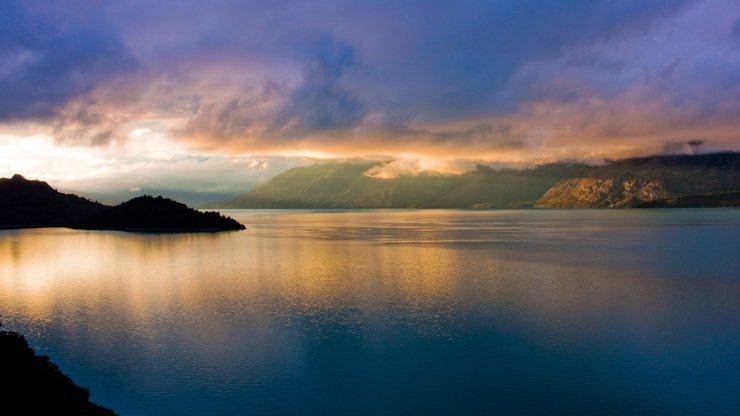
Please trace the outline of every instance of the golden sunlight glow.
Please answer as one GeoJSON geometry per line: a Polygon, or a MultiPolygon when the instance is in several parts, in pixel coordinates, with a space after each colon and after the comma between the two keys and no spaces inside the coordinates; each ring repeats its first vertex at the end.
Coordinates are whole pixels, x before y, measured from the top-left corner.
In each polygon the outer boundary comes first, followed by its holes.
{"type": "Polygon", "coordinates": [[[125,139],[114,142],[107,146],[92,147],[71,145],[56,142],[53,137],[46,135],[24,136],[0,135],[0,154],[3,162],[0,166],[0,177],[8,177],[18,173],[30,179],[40,179],[64,189],[89,189],[104,188],[114,183],[128,188],[139,187],[140,183],[124,183],[127,179],[136,180],[144,173],[150,173],[155,177],[177,169],[184,170],[182,165],[207,156],[193,153],[184,145],[173,140],[161,129],[134,126],[125,139]]]}
{"type": "Polygon", "coordinates": [[[107,168],[108,158],[101,149],[82,147],[60,146],[55,144],[53,138],[43,135],[27,137],[21,137],[6,135],[0,135],[0,153],[4,162],[0,165],[0,176],[6,177],[16,173],[22,174],[30,178],[43,178],[56,181],[67,181],[83,176],[89,177],[104,174],[107,168]]]}

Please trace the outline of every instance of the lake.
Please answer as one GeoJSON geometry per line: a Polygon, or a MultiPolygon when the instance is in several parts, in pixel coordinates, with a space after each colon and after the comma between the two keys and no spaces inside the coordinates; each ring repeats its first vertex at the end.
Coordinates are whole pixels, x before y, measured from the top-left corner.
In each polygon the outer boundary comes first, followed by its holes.
{"type": "Polygon", "coordinates": [[[696,210],[373,210],[361,211],[253,210],[225,211],[249,227],[243,232],[167,235],[46,229],[0,231],[0,313],[6,328],[24,333],[33,347],[53,360],[79,384],[91,388],[91,399],[124,415],[252,415],[571,414],[740,415],[740,209],[696,210]]]}

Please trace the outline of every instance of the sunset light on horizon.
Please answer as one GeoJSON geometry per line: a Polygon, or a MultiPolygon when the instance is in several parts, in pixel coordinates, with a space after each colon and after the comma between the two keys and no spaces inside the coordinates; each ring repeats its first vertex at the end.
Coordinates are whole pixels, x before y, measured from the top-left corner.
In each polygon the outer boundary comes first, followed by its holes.
{"type": "Polygon", "coordinates": [[[740,0],[0,0],[0,415],[191,416],[479,416],[740,415],[740,0]]]}
{"type": "Polygon", "coordinates": [[[196,2],[9,1],[0,5],[0,91],[0,153],[6,160],[0,167],[0,177],[18,173],[51,180],[63,188],[89,192],[102,187],[121,189],[144,187],[167,189],[240,192],[265,181],[286,168],[331,158],[408,159],[444,172],[458,172],[482,163],[513,167],[566,160],[593,163],[613,158],[687,152],[687,141],[702,140],[702,151],[740,150],[740,4],[730,0],[707,1],[445,2],[326,2],[244,3],[218,0],[204,9],[196,2]]]}

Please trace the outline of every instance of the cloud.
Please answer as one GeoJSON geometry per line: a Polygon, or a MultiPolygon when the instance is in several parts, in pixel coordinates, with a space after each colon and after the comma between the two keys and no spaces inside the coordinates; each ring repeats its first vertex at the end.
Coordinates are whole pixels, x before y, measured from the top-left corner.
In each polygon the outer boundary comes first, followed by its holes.
{"type": "Polygon", "coordinates": [[[117,77],[129,74],[136,68],[136,61],[126,47],[123,40],[104,18],[97,19],[73,18],[69,15],[53,16],[37,12],[39,4],[34,8],[32,2],[3,1],[0,6],[0,77],[0,121],[35,120],[44,120],[52,118],[69,102],[90,92],[100,85],[114,81],[117,77]]]}
{"type": "Polygon", "coordinates": [[[47,123],[51,128],[51,133],[57,142],[61,144],[67,144],[89,146],[107,146],[118,140],[125,140],[121,127],[134,118],[134,109],[119,110],[116,106],[111,107],[110,103],[102,103],[92,96],[86,96],[70,101],[58,109],[55,114],[47,123]]]}
{"type": "Polygon", "coordinates": [[[498,1],[487,2],[437,3],[417,10],[418,2],[394,7],[391,25],[381,25],[383,30],[373,32],[382,46],[368,40],[377,55],[369,58],[379,70],[372,75],[371,96],[386,95],[389,88],[399,100],[387,104],[389,109],[403,113],[418,120],[446,120],[514,111],[526,96],[521,96],[511,84],[518,71],[525,65],[574,52],[579,48],[612,40],[626,40],[649,31],[655,20],[677,14],[686,1],[630,1],[616,2],[594,1],[548,2],[534,1],[498,1]]]}
{"type": "Polygon", "coordinates": [[[242,138],[246,136],[250,127],[253,125],[250,115],[251,106],[244,100],[232,99],[225,102],[210,103],[200,106],[194,116],[188,120],[187,126],[180,133],[186,136],[201,135],[213,139],[230,140],[236,138],[242,138]]]}
{"type": "Polygon", "coordinates": [[[293,137],[333,130],[348,129],[359,125],[365,116],[364,105],[356,96],[342,85],[343,76],[356,64],[355,50],[346,45],[337,45],[331,39],[321,41],[315,61],[311,62],[302,80],[290,93],[287,101],[278,112],[269,132],[281,136],[293,137]]]}
{"type": "Polygon", "coordinates": [[[740,111],[739,5],[733,1],[649,0],[544,2],[537,0],[467,0],[451,2],[364,0],[349,2],[295,0],[280,2],[213,0],[207,4],[197,2],[128,0],[102,5],[95,1],[53,2],[11,0],[0,3],[0,134],[15,122],[28,123],[65,145],[114,146],[140,123],[151,123],[171,137],[202,151],[227,153],[309,151],[339,154],[424,154],[441,157],[535,160],[660,151],[664,144],[705,136],[714,147],[739,148],[737,128],[740,111]]]}
{"type": "Polygon", "coordinates": [[[362,174],[365,176],[377,179],[394,179],[400,176],[415,176],[421,173],[422,169],[420,161],[415,159],[398,159],[388,162],[383,162],[373,166],[362,174]]]}

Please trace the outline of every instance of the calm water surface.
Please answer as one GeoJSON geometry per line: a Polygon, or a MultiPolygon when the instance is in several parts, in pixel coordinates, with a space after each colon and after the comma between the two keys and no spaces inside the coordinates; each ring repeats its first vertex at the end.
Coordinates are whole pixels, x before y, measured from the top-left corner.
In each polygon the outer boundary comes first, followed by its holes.
{"type": "Polygon", "coordinates": [[[125,415],[240,415],[573,414],[740,415],[740,210],[319,211],[228,211],[249,227],[248,231],[205,235],[156,235],[47,229],[0,231],[0,312],[6,327],[26,333],[32,345],[92,392],[92,399],[125,415]]]}

